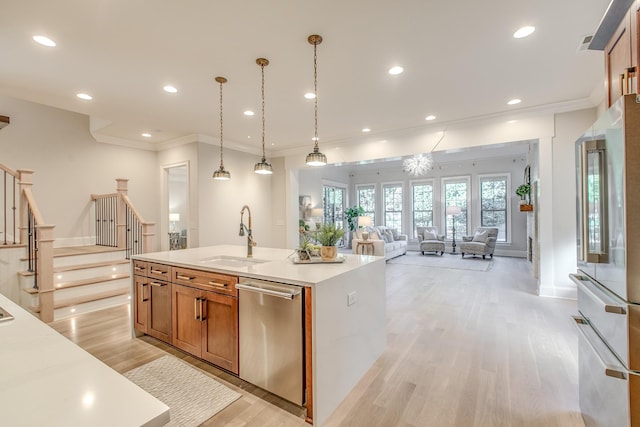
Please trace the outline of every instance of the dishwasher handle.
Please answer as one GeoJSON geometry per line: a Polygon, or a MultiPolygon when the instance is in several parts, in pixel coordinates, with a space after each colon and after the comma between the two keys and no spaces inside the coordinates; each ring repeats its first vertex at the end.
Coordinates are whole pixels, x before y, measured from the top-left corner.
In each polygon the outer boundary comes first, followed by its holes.
{"type": "Polygon", "coordinates": [[[265,294],[285,299],[291,300],[301,293],[301,291],[299,288],[295,288],[290,292],[282,292],[274,290],[253,286],[250,285],[250,282],[246,283],[235,284],[236,288],[248,291],[265,294]]]}

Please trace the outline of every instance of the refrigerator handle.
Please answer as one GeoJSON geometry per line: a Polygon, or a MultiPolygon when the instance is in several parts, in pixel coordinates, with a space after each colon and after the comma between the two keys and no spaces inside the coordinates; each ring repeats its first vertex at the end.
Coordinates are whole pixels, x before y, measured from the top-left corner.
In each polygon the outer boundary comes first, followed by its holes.
{"type": "Polygon", "coordinates": [[[597,358],[604,370],[605,375],[614,378],[622,380],[627,380],[627,374],[624,368],[606,363],[602,354],[589,336],[588,330],[593,334],[595,334],[591,328],[587,320],[580,316],[572,316],[579,331],[591,349],[597,356],[597,358]]]}
{"type": "Polygon", "coordinates": [[[609,263],[608,220],[607,205],[608,201],[606,160],[606,140],[595,140],[585,141],[580,144],[580,167],[581,203],[580,207],[581,243],[579,261],[585,261],[591,263],[609,263]]]}
{"type": "Polygon", "coordinates": [[[573,274],[569,274],[569,278],[579,287],[595,301],[602,306],[605,312],[614,314],[627,315],[627,309],[623,301],[619,300],[612,295],[608,295],[601,290],[596,288],[599,292],[594,292],[594,287],[587,278],[573,274]]]}

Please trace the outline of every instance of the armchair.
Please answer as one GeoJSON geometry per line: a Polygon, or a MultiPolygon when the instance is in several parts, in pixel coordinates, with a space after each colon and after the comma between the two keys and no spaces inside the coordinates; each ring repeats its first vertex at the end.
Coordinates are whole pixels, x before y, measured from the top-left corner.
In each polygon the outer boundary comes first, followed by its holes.
{"type": "Polygon", "coordinates": [[[438,253],[442,256],[445,250],[444,235],[439,235],[437,227],[417,227],[416,229],[421,252],[423,256],[425,252],[433,252],[438,253]]]}
{"type": "Polygon", "coordinates": [[[493,258],[493,255],[498,234],[498,228],[488,227],[477,227],[473,236],[463,236],[462,241],[459,246],[460,246],[461,257],[463,258],[465,254],[481,255],[484,260],[488,254],[493,258]]]}

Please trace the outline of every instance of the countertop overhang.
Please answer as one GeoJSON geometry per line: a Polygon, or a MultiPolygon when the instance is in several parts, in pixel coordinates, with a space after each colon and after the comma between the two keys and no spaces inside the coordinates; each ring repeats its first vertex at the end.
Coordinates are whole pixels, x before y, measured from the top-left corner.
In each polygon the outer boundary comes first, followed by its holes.
{"type": "Polygon", "coordinates": [[[218,256],[246,258],[248,247],[239,245],[218,245],[214,246],[134,255],[132,259],[197,269],[207,271],[225,273],[256,279],[275,281],[302,286],[312,286],[374,262],[385,263],[384,257],[364,255],[340,254],[346,258],[343,263],[293,264],[294,251],[290,249],[284,249],[257,247],[253,248],[253,260],[266,262],[258,262],[245,266],[235,266],[213,265],[206,261],[218,256]]]}

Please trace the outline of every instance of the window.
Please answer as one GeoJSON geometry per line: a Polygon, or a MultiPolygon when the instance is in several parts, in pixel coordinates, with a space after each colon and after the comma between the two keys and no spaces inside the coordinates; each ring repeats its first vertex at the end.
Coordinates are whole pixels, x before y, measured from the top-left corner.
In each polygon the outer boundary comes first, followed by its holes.
{"type": "Polygon", "coordinates": [[[508,188],[508,180],[505,174],[500,176],[489,176],[480,178],[480,186],[481,226],[490,227],[497,227],[499,231],[497,241],[506,242],[507,238],[508,204],[507,200],[508,188]]]}
{"type": "Polygon", "coordinates": [[[345,224],[344,213],[346,201],[346,189],[340,187],[329,185],[323,185],[323,203],[324,223],[335,223],[337,227],[344,228],[345,224]]]}
{"type": "Polygon", "coordinates": [[[413,182],[412,187],[413,224],[412,238],[417,238],[417,227],[429,226],[433,226],[433,182],[413,182]]]}
{"type": "Polygon", "coordinates": [[[455,226],[455,234],[457,238],[468,234],[468,221],[469,177],[461,177],[457,178],[443,178],[444,209],[445,215],[445,236],[450,240],[453,236],[454,224],[455,226]],[[447,215],[446,212],[449,206],[456,206],[460,207],[460,213],[456,215],[447,215]]]}
{"type": "Polygon", "coordinates": [[[383,202],[384,208],[384,225],[390,228],[395,228],[400,233],[402,229],[402,216],[403,194],[401,182],[396,184],[387,184],[383,185],[383,194],[384,198],[383,202]]]}
{"type": "Polygon", "coordinates": [[[375,185],[364,185],[356,187],[357,195],[357,205],[362,207],[364,210],[364,215],[372,217],[372,224],[376,225],[375,216],[376,194],[375,185]]]}

